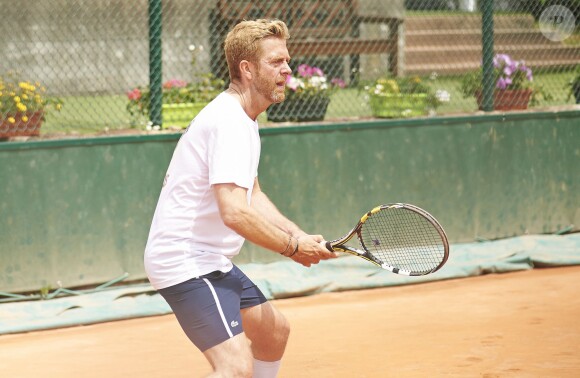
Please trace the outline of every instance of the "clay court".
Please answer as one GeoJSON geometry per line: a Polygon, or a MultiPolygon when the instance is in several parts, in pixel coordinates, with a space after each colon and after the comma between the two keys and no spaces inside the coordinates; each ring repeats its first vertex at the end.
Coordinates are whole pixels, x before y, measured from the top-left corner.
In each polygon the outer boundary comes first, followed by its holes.
{"type": "MultiPolygon", "coordinates": [[[[580,266],[559,268],[539,269],[369,290],[331,293],[274,301],[275,305],[285,313],[294,327],[279,377],[580,377],[580,298],[577,294],[580,283],[580,266]]],[[[210,372],[210,366],[182,333],[172,315],[165,315],[70,328],[0,336],[0,375],[4,377],[72,377],[200,377],[210,372]]]]}

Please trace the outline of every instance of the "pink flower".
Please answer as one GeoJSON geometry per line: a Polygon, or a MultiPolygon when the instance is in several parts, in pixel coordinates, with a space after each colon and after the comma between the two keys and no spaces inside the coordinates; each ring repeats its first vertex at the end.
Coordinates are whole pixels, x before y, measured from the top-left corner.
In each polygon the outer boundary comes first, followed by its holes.
{"type": "Polygon", "coordinates": [[[135,100],[139,100],[141,97],[141,91],[137,88],[136,88],[131,91],[127,92],[128,99],[132,101],[135,100]]]}
{"type": "Polygon", "coordinates": [[[316,67],[312,67],[312,75],[323,77],[324,75],[324,73],[320,68],[316,67]]]}
{"type": "Polygon", "coordinates": [[[312,76],[313,72],[313,68],[306,64],[302,64],[298,66],[298,74],[303,77],[307,78],[312,76]]]}
{"type": "Polygon", "coordinates": [[[169,89],[172,88],[176,87],[179,88],[187,86],[187,82],[177,79],[171,79],[163,84],[163,88],[169,89]]]}
{"type": "Polygon", "coordinates": [[[310,66],[306,64],[302,64],[298,66],[298,75],[304,78],[309,78],[314,76],[323,77],[324,77],[324,72],[318,67],[316,67],[310,66]]]}
{"type": "Polygon", "coordinates": [[[332,84],[338,86],[340,88],[345,88],[346,84],[341,78],[333,78],[331,81],[332,84]]]}
{"type": "Polygon", "coordinates": [[[286,79],[286,86],[292,90],[292,91],[296,91],[298,88],[300,84],[301,83],[290,75],[288,75],[286,79]]]}

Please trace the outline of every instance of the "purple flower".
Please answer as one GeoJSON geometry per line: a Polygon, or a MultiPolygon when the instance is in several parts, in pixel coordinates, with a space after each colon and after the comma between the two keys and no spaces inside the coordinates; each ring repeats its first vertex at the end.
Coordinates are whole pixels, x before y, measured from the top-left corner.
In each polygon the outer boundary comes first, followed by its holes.
{"type": "Polygon", "coordinates": [[[532,81],[533,81],[532,70],[523,64],[518,68],[522,71],[526,73],[526,76],[527,80],[532,81]]]}
{"type": "Polygon", "coordinates": [[[510,76],[517,70],[517,65],[512,61],[510,65],[506,65],[503,70],[504,74],[509,77],[510,76]]]}
{"type": "Polygon", "coordinates": [[[507,88],[512,82],[511,78],[506,78],[500,77],[497,82],[496,86],[498,89],[503,90],[507,88]]]}
{"type": "Polygon", "coordinates": [[[509,56],[510,55],[504,54],[498,54],[494,57],[493,62],[495,67],[498,68],[503,65],[509,66],[513,66],[515,64],[514,63],[509,56]]]}
{"type": "Polygon", "coordinates": [[[514,60],[506,54],[497,54],[494,58],[495,73],[499,76],[495,87],[501,90],[510,89],[519,89],[526,88],[526,81],[533,81],[532,70],[526,66],[524,61],[520,61],[514,60]]]}
{"type": "Polygon", "coordinates": [[[504,78],[500,77],[497,82],[496,85],[497,88],[501,90],[503,90],[505,89],[507,85],[506,86],[505,80],[504,78]]]}

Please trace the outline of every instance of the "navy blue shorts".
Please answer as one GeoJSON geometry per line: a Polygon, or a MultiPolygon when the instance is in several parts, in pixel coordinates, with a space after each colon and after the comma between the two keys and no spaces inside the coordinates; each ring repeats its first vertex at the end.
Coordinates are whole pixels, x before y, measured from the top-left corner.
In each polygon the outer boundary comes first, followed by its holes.
{"type": "Polygon", "coordinates": [[[158,291],[171,307],[180,325],[188,337],[202,352],[225,341],[230,338],[243,332],[240,309],[256,306],[268,301],[259,289],[239,268],[234,265],[233,269],[226,273],[216,271],[158,291]]]}

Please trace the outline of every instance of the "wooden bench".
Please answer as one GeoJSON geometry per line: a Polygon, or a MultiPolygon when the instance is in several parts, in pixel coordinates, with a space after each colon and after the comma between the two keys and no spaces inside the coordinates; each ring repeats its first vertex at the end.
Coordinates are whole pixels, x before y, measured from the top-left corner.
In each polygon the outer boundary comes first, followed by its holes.
{"type": "Polygon", "coordinates": [[[324,56],[337,57],[348,57],[350,61],[351,82],[356,81],[360,66],[360,54],[388,54],[388,70],[396,77],[397,71],[399,27],[401,19],[376,15],[360,15],[356,0],[303,0],[299,1],[289,0],[274,1],[268,0],[218,0],[210,16],[211,31],[210,36],[212,72],[220,77],[227,78],[227,64],[223,51],[223,39],[238,21],[262,18],[282,20],[288,25],[291,37],[288,41],[288,48],[294,62],[304,62],[300,59],[324,56]],[[365,24],[382,24],[389,28],[381,38],[361,38],[361,26],[365,24]]]}

